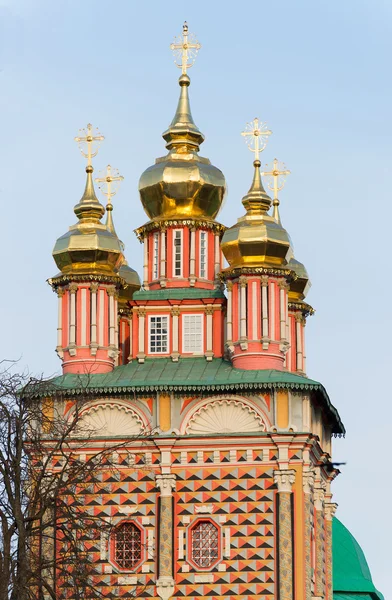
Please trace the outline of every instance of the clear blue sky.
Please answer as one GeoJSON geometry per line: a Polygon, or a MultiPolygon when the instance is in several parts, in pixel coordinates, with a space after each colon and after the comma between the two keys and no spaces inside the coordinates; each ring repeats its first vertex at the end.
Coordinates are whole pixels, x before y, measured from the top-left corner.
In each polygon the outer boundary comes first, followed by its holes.
{"type": "Polygon", "coordinates": [[[177,71],[168,46],[186,18],[203,46],[192,72],[191,99],[195,121],[207,137],[201,152],[224,171],[230,192],[219,219],[228,226],[242,213],[241,199],[248,189],[252,175],[251,156],[239,134],[245,123],[258,115],[274,131],[262,159],[269,162],[276,156],[293,171],[282,194],[281,217],[295,244],[296,257],[306,264],[314,285],[307,299],[318,310],[307,325],[308,375],[324,383],[346,426],[348,437],[335,443],[334,459],[348,462],[334,486],[339,516],[363,544],[377,587],[386,594],[392,583],[390,553],[392,531],[390,446],[391,430],[391,280],[390,273],[392,94],[390,59],[392,52],[392,4],[387,0],[353,0],[321,2],[301,0],[223,2],[219,0],[182,3],[122,0],[0,0],[0,99],[1,141],[0,146],[2,223],[0,241],[2,271],[0,357],[17,358],[34,373],[54,374],[60,367],[55,351],[57,300],[44,280],[57,272],[50,253],[55,241],[75,219],[72,210],[84,188],[84,162],[72,137],[90,120],[107,137],[95,162],[96,171],[111,163],[126,177],[115,201],[115,222],[131,265],[141,271],[141,248],[132,231],[147,220],[138,199],[137,185],[140,173],[165,151],[161,136],[173,116],[178,94],[177,71]]]}

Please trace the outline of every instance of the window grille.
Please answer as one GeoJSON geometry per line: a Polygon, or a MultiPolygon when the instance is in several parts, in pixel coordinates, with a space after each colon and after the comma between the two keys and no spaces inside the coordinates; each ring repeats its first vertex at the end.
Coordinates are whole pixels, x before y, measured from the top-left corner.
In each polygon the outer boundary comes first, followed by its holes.
{"type": "Polygon", "coordinates": [[[168,353],[168,316],[150,316],[149,352],[152,353],[168,353]]]}
{"type": "Polygon", "coordinates": [[[216,525],[209,521],[199,521],[191,531],[191,546],[192,560],[198,567],[203,568],[211,567],[218,558],[219,552],[218,529],[216,525]]]}
{"type": "Polygon", "coordinates": [[[174,276],[179,277],[183,276],[182,275],[182,230],[175,230],[174,233],[174,276]]]}
{"type": "Polygon", "coordinates": [[[207,276],[207,232],[201,230],[200,235],[200,277],[202,278],[206,278],[207,276]]]}
{"type": "Polygon", "coordinates": [[[159,269],[159,233],[157,232],[153,234],[153,272],[152,276],[153,280],[154,280],[158,279],[159,269]]]}
{"type": "Polygon", "coordinates": [[[183,352],[201,353],[203,350],[203,315],[183,315],[183,352]]]}
{"type": "Polygon", "coordinates": [[[116,528],[114,534],[114,559],[120,568],[128,570],[132,570],[141,561],[142,555],[142,545],[141,532],[137,526],[132,523],[124,523],[116,528]]]}

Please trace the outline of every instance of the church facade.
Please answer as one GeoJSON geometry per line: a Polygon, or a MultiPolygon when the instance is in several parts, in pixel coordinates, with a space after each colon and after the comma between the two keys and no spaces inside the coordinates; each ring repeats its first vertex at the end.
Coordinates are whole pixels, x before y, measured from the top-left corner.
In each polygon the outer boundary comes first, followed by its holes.
{"type": "MultiPolygon", "coordinates": [[[[338,472],[332,461],[331,439],[345,434],[345,428],[323,385],[306,375],[305,324],[313,309],[305,301],[310,282],[305,268],[294,256],[292,242],[280,219],[278,193],[287,171],[276,162],[262,174],[260,156],[271,132],[256,118],[243,133],[254,156],[251,186],[238,206],[239,220],[228,228],[216,220],[227,189],[223,173],[199,153],[204,136],[193,121],[190,105],[188,72],[199,47],[184,25],[183,36],[172,45],[180,60],[179,101],[172,123],[163,134],[167,152],[140,176],[139,196],[148,219],[134,231],[144,247],[142,278],[126,263],[124,247],[114,228],[111,198],[119,179],[111,171],[100,181],[108,199],[106,210],[97,198],[94,187],[92,159],[103,137],[90,126],[76,138],[87,159],[85,192],[74,210],[78,221],[56,242],[53,255],[60,272],[49,281],[58,298],[57,352],[62,362],[63,375],[55,382],[65,410],[72,412],[72,400],[80,391],[81,376],[88,375],[88,400],[82,417],[94,433],[90,441],[95,450],[110,444],[121,444],[116,456],[118,476],[103,471],[104,490],[84,498],[85,512],[107,520],[113,526],[109,535],[104,532],[89,548],[94,566],[94,585],[105,598],[122,598],[141,585],[140,597],[254,600],[332,600],[334,596],[332,561],[334,549],[332,529],[336,507],[330,486],[338,472]],[[264,189],[263,176],[274,191],[273,200],[264,189]]],[[[335,590],[335,599],[346,597],[355,590],[335,590]]],[[[374,588],[369,589],[367,598],[382,598],[374,588]]],[[[80,449],[80,461],[86,457],[86,447],[80,449]]]]}

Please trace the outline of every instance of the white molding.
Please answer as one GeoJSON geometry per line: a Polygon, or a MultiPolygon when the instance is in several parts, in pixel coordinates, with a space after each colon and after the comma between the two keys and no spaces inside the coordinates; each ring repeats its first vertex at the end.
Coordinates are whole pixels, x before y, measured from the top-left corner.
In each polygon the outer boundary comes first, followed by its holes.
{"type": "Polygon", "coordinates": [[[154,232],[152,238],[152,280],[155,281],[159,279],[159,232],[154,232]]]}
{"type": "Polygon", "coordinates": [[[199,268],[198,270],[199,274],[199,278],[204,279],[208,279],[208,271],[209,267],[208,254],[208,232],[204,230],[199,230],[199,258],[198,256],[199,262],[199,268]],[[201,259],[202,255],[201,250],[201,246],[202,234],[206,235],[205,236],[205,261],[204,259],[205,267],[205,271],[204,275],[202,275],[201,270],[201,259]]]}

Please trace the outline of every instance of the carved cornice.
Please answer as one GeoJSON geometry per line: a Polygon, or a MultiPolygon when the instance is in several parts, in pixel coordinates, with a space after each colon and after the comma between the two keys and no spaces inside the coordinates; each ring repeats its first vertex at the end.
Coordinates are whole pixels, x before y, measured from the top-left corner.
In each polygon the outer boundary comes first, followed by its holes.
{"type": "Polygon", "coordinates": [[[313,470],[311,469],[307,469],[309,470],[304,470],[303,475],[303,489],[305,494],[310,494],[312,493],[315,479],[315,474],[313,470]]]}
{"type": "Polygon", "coordinates": [[[219,274],[219,278],[224,281],[228,278],[238,277],[242,275],[262,275],[283,277],[290,278],[290,281],[294,281],[298,278],[297,274],[293,271],[287,268],[282,268],[256,267],[240,267],[230,268],[226,269],[219,274]]]}
{"type": "Polygon", "coordinates": [[[119,287],[125,287],[126,283],[125,279],[117,275],[86,274],[82,274],[76,275],[72,274],[66,275],[61,274],[61,275],[48,279],[47,281],[54,291],[56,291],[58,286],[64,286],[72,282],[97,282],[105,284],[113,284],[119,287]]]}
{"type": "Polygon", "coordinates": [[[289,301],[288,306],[289,311],[295,312],[300,311],[304,317],[311,316],[315,313],[315,309],[311,306],[308,304],[304,302],[290,302],[289,301]]]}
{"type": "Polygon", "coordinates": [[[338,505],[339,504],[335,503],[326,502],[324,506],[325,510],[325,519],[331,522],[336,512],[338,505]]]}
{"type": "Polygon", "coordinates": [[[217,222],[213,221],[198,219],[166,219],[168,220],[156,221],[151,221],[133,231],[141,242],[149,232],[166,229],[170,227],[186,226],[195,230],[200,229],[209,229],[221,236],[226,231],[227,227],[217,222]]]}

